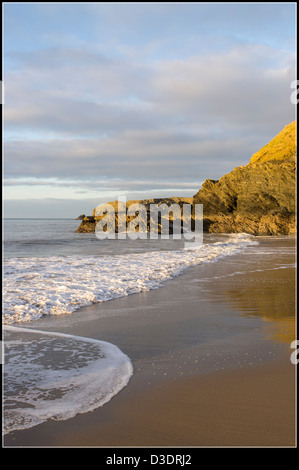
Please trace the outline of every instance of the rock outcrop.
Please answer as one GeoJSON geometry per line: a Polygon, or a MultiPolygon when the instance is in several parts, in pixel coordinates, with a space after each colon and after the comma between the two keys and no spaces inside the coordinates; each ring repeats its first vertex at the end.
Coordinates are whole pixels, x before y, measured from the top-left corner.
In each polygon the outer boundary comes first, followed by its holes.
{"type": "MultiPolygon", "coordinates": [[[[237,233],[244,232],[255,235],[289,235],[295,233],[295,198],[296,176],[296,121],[285,127],[274,139],[253,155],[249,163],[245,166],[238,167],[218,180],[208,179],[204,182],[201,189],[191,198],[172,198],[150,199],[126,202],[127,207],[134,203],[138,203],[145,206],[147,214],[147,231],[150,227],[150,204],[164,204],[168,206],[174,203],[178,204],[182,207],[184,203],[193,204],[193,215],[195,204],[203,204],[203,227],[205,232],[214,233],[237,233]]],[[[97,222],[103,218],[98,213],[95,208],[91,216],[85,216],[76,232],[94,232],[97,222]]],[[[107,203],[113,206],[115,213],[115,231],[118,232],[118,201],[107,203]]],[[[133,217],[126,217],[127,225],[133,217]]],[[[170,234],[172,229],[170,220],[169,227],[170,234]]]]}
{"type": "Polygon", "coordinates": [[[294,122],[287,126],[269,143],[258,152],[253,155],[248,165],[238,167],[218,180],[206,180],[199,191],[194,196],[194,203],[203,204],[204,216],[204,230],[213,233],[219,232],[228,233],[245,232],[256,235],[286,235],[295,233],[295,190],[296,126],[294,122]]]}
{"type": "MultiPolygon", "coordinates": [[[[126,207],[128,208],[134,204],[141,204],[145,209],[145,220],[146,230],[149,231],[151,226],[152,219],[151,218],[150,206],[153,204],[159,208],[160,206],[165,205],[169,207],[173,204],[179,205],[182,213],[183,204],[188,204],[192,205],[193,201],[193,198],[186,198],[174,197],[172,198],[162,198],[138,200],[131,200],[126,202],[126,207]]],[[[106,204],[103,204],[94,209],[91,216],[85,216],[80,225],[76,231],[80,233],[91,233],[95,231],[96,224],[105,216],[105,221],[109,221],[109,215],[104,216],[100,215],[101,211],[105,208],[106,204]]],[[[112,217],[115,221],[115,233],[118,233],[119,217],[118,201],[114,201],[106,203],[114,209],[112,217]]],[[[172,213],[166,215],[169,222],[169,233],[172,233],[172,213]]],[[[134,216],[126,215],[126,226],[136,217],[134,216]]],[[[158,233],[161,233],[161,223],[158,223],[158,233]]]]}
{"type": "Polygon", "coordinates": [[[95,218],[92,216],[85,216],[82,221],[79,227],[77,228],[76,232],[79,233],[90,233],[95,232],[95,228],[96,222],[95,218]]]}

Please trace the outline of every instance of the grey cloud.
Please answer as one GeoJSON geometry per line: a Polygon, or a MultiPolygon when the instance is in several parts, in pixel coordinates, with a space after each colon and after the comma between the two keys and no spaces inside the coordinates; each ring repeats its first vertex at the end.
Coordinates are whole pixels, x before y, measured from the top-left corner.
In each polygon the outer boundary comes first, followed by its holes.
{"type": "Polygon", "coordinates": [[[80,180],[79,178],[75,180],[61,179],[60,180],[50,179],[44,180],[36,178],[12,178],[4,180],[4,186],[16,186],[20,185],[25,186],[49,186],[52,188],[70,188],[76,193],[82,193],[90,192],[91,190],[103,192],[104,191],[114,191],[116,195],[118,191],[124,191],[145,192],[143,191],[162,190],[169,191],[169,189],[186,190],[192,193],[197,191],[202,182],[189,180],[185,181],[169,180],[160,180],[155,181],[130,179],[126,180],[112,177],[106,180],[100,179],[100,178],[80,180]]]}
{"type": "MultiPolygon", "coordinates": [[[[38,101],[45,99],[47,102],[48,97],[61,99],[70,98],[74,100],[83,101],[89,98],[93,102],[118,101],[129,94],[133,96],[146,95],[147,85],[152,72],[151,67],[145,63],[128,61],[123,59],[108,59],[99,54],[83,50],[71,49],[46,49],[41,51],[33,51],[26,53],[23,62],[18,63],[16,68],[5,76],[8,97],[12,103],[17,103],[37,97],[38,101]]],[[[14,53],[21,57],[23,53],[14,53]]]]}
{"type": "Polygon", "coordinates": [[[33,129],[44,132],[54,132],[62,137],[70,135],[94,136],[103,134],[110,135],[129,129],[147,128],[153,126],[154,121],[154,117],[150,107],[143,103],[114,105],[107,103],[99,104],[81,100],[62,99],[50,99],[32,102],[24,102],[20,105],[12,106],[5,111],[5,125],[6,129],[15,128],[22,128],[33,129]]]}
{"type": "MultiPolygon", "coordinates": [[[[5,115],[6,126],[19,125],[60,132],[73,132],[88,133],[106,131],[107,133],[135,127],[155,128],[173,124],[203,125],[208,121],[238,125],[251,123],[253,113],[260,115],[260,122],[273,122],[273,111],[290,110],[286,103],[289,97],[289,86],[294,76],[294,58],[292,54],[264,46],[245,44],[221,54],[207,54],[179,60],[157,62],[152,65],[118,60],[89,64],[88,54],[84,62],[84,54],[79,53],[78,64],[71,61],[78,51],[62,50],[57,67],[49,66],[47,58],[51,64],[52,51],[44,51],[46,65],[40,64],[39,53],[31,53],[35,67],[29,66],[27,62],[21,74],[13,74],[7,77],[7,99],[8,109],[5,115]],[[66,54],[70,57],[69,62],[63,58],[66,54]]],[[[59,58],[59,50],[54,56],[59,58]]]]}
{"type": "Polygon", "coordinates": [[[220,126],[224,132],[233,125],[237,128],[248,126],[244,130],[244,134],[249,133],[253,127],[258,131],[267,126],[268,130],[277,123],[279,114],[287,122],[295,113],[289,99],[290,95],[289,88],[294,75],[294,58],[292,54],[268,47],[255,45],[246,45],[241,47],[237,47],[226,53],[195,57],[185,60],[179,60],[161,63],[161,71],[156,78],[156,99],[163,115],[181,115],[186,117],[186,122],[208,123],[215,126],[220,126]]]}
{"type": "Polygon", "coordinates": [[[5,125],[7,134],[28,131],[35,139],[9,138],[4,148],[5,173],[8,178],[20,175],[41,178],[53,177],[86,178],[98,177],[149,180],[194,180],[194,175],[201,181],[208,177],[217,178],[239,164],[246,164],[253,153],[266,143],[287,124],[294,119],[295,110],[290,101],[290,83],[293,78],[293,54],[265,46],[244,44],[221,54],[217,53],[170,61],[163,61],[147,64],[115,59],[108,61],[92,53],[85,55],[81,51],[68,49],[44,51],[42,61],[39,53],[32,53],[23,59],[21,73],[13,72],[7,75],[5,125]]]}
{"type": "Polygon", "coordinates": [[[106,66],[113,63],[113,59],[109,58],[103,54],[94,52],[83,46],[75,48],[58,46],[42,50],[28,51],[10,51],[9,55],[10,59],[20,66],[36,69],[50,70],[54,67],[58,67],[63,69],[66,68],[68,63],[72,62],[72,67],[76,67],[77,65],[82,66],[83,63],[88,66],[106,65],[106,66]]]}
{"type": "Polygon", "coordinates": [[[194,180],[194,174],[200,181],[208,177],[219,177],[225,172],[229,171],[236,161],[246,163],[256,148],[250,139],[240,136],[230,139],[222,136],[218,139],[209,138],[186,141],[186,136],[179,137],[172,131],[139,132],[135,131],[109,138],[95,139],[76,139],[41,141],[11,141],[6,143],[4,147],[4,166],[6,178],[15,178],[15,176],[45,178],[58,177],[69,178],[116,178],[136,179],[166,180],[170,179],[179,180],[194,180]],[[245,153],[242,157],[240,148],[245,153]]]}

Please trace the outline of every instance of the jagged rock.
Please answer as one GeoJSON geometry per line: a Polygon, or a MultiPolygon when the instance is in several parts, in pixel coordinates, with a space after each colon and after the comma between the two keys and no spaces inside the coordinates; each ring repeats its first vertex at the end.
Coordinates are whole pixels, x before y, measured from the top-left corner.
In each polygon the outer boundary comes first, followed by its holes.
{"type": "Polygon", "coordinates": [[[259,151],[253,155],[248,165],[238,167],[218,180],[206,180],[199,191],[194,195],[194,204],[203,204],[204,218],[204,227],[209,233],[221,232],[226,233],[245,232],[257,235],[282,235],[295,233],[295,189],[296,123],[294,122],[287,126],[268,144],[259,151]]]}
{"type": "Polygon", "coordinates": [[[85,216],[80,225],[76,231],[76,232],[81,233],[91,233],[95,231],[96,220],[95,219],[93,216],[85,216]]]}

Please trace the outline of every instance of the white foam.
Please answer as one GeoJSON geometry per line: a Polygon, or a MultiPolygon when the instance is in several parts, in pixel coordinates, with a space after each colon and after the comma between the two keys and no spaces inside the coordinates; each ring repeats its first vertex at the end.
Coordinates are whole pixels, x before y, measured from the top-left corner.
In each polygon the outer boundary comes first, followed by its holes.
{"type": "Polygon", "coordinates": [[[10,324],[38,319],[44,315],[56,315],[70,313],[84,306],[143,291],[154,289],[162,286],[165,281],[179,274],[189,266],[216,261],[220,259],[240,252],[250,245],[257,244],[252,237],[245,234],[229,235],[222,241],[211,244],[205,244],[195,250],[161,251],[97,257],[89,256],[71,256],[63,257],[55,256],[44,258],[10,258],[5,261],[3,286],[4,310],[3,320],[5,324],[10,324]]]}
{"type": "Polygon", "coordinates": [[[85,413],[105,404],[127,384],[133,372],[131,360],[114,345],[106,342],[93,339],[58,333],[47,332],[9,326],[5,326],[5,333],[4,398],[4,433],[27,428],[35,426],[49,419],[62,420],[68,419],[80,413],[85,413]]]}

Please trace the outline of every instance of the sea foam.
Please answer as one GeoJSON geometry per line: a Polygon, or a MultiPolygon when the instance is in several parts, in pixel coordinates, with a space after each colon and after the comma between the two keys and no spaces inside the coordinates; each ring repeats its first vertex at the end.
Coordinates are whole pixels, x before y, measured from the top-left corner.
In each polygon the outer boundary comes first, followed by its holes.
{"type": "Polygon", "coordinates": [[[161,287],[166,281],[179,274],[188,267],[202,263],[213,262],[225,257],[241,252],[248,246],[256,243],[253,237],[245,234],[238,234],[225,236],[222,241],[207,244],[191,249],[183,249],[175,251],[161,251],[101,256],[59,256],[27,258],[9,258],[5,260],[3,285],[4,309],[3,320],[6,325],[38,319],[45,315],[57,315],[71,313],[80,308],[91,304],[101,302],[128,295],[161,287]]]}
{"type": "Polygon", "coordinates": [[[49,419],[60,420],[71,418],[80,413],[91,411],[103,405],[119,392],[122,388],[126,386],[133,372],[133,367],[129,358],[118,349],[115,345],[102,341],[59,333],[47,332],[11,326],[6,326],[4,330],[5,334],[4,394],[4,433],[33,427],[49,419]]]}

